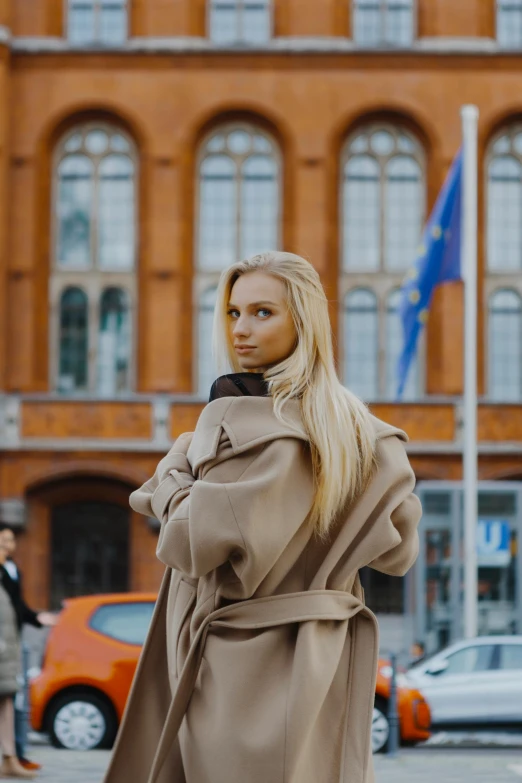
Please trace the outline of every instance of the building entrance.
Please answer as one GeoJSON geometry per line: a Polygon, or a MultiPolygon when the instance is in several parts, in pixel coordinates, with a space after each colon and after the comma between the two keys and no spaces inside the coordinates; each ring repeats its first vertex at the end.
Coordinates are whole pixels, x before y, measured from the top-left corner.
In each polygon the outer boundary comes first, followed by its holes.
{"type": "MultiPolygon", "coordinates": [[[[463,606],[463,495],[462,484],[458,482],[418,482],[417,491],[423,505],[423,515],[420,526],[420,553],[415,568],[415,583],[420,588],[416,598],[415,626],[416,636],[425,641],[427,652],[432,653],[463,636],[462,610],[463,606]]],[[[481,482],[479,486],[479,518],[477,540],[478,572],[478,635],[522,633],[522,560],[518,551],[522,537],[522,482],[481,482]]]]}
{"type": "Polygon", "coordinates": [[[110,502],[78,501],[56,506],[52,509],[51,526],[51,607],[57,609],[64,598],[99,593],[124,592],[129,589],[129,510],[119,505],[110,502]]]}

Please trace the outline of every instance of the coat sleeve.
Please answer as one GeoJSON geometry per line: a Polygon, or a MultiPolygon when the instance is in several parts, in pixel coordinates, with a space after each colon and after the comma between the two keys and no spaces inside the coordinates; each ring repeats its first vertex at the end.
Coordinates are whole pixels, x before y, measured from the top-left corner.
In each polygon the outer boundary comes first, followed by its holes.
{"type": "MultiPolygon", "coordinates": [[[[159,475],[160,480],[148,485],[146,492],[150,493],[150,508],[161,523],[157,554],[160,561],[192,578],[199,578],[229,561],[248,594],[254,592],[308,516],[313,501],[313,485],[306,444],[295,438],[283,438],[253,447],[241,453],[222,459],[221,454],[231,455],[231,446],[224,434],[217,457],[196,481],[187,462],[183,470],[180,455],[172,454],[170,459],[177,464],[159,475]]],[[[141,489],[139,507],[131,500],[132,506],[141,511],[144,488],[141,489]]]]}
{"type": "Polygon", "coordinates": [[[422,513],[420,500],[413,492],[415,485],[415,476],[402,441],[396,436],[385,438],[379,445],[379,465],[381,470],[389,474],[388,490],[383,499],[383,509],[374,526],[376,545],[381,553],[367,565],[371,568],[390,575],[403,576],[414,563],[418,555],[419,547],[418,526],[422,513]]]}
{"type": "Polygon", "coordinates": [[[186,456],[186,452],[179,446],[179,438],[173,445],[169,452],[159,463],[153,476],[138,489],[131,493],[129,500],[131,507],[136,511],[146,516],[154,516],[154,512],[152,508],[151,502],[154,491],[158,486],[168,475],[170,470],[177,470],[191,475],[191,468],[186,456]]]}

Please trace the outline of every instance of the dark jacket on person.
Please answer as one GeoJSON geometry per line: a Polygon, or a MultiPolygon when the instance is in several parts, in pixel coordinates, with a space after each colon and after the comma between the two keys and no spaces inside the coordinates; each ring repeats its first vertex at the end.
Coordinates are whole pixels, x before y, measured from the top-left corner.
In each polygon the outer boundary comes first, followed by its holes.
{"type": "Polygon", "coordinates": [[[0,579],[2,584],[10,599],[15,612],[18,629],[20,630],[23,624],[29,624],[41,629],[42,625],[37,618],[37,613],[28,607],[23,598],[22,577],[20,570],[18,568],[18,579],[13,579],[4,566],[0,566],[0,579]]]}

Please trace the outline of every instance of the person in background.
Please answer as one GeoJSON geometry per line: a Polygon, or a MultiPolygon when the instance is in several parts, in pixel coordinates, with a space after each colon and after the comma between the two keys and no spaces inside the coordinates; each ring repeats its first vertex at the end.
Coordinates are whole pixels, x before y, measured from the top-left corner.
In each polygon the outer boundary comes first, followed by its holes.
{"type": "Polygon", "coordinates": [[[425,647],[424,643],[420,641],[416,641],[411,645],[410,652],[410,666],[416,665],[422,662],[426,658],[426,654],[425,647]]]}
{"type": "MultiPolygon", "coordinates": [[[[6,548],[7,558],[0,568],[0,576],[5,590],[9,596],[16,616],[18,631],[20,632],[24,624],[32,625],[38,628],[53,626],[56,622],[55,616],[49,612],[35,612],[25,602],[23,596],[22,577],[19,569],[12,558],[16,550],[16,537],[13,530],[8,525],[0,524],[0,544],[6,548]]],[[[27,759],[25,755],[25,733],[24,728],[25,710],[17,708],[15,701],[15,721],[16,749],[19,762],[25,769],[32,770],[40,769],[40,765],[27,759]]]]}
{"type": "Polygon", "coordinates": [[[8,551],[0,535],[0,570],[1,574],[0,585],[0,745],[3,756],[3,760],[0,770],[0,778],[26,779],[34,779],[35,772],[24,769],[17,759],[15,741],[15,722],[13,698],[20,688],[19,680],[21,666],[20,641],[16,611],[3,582],[7,573],[3,567],[8,558],[8,551]]]}

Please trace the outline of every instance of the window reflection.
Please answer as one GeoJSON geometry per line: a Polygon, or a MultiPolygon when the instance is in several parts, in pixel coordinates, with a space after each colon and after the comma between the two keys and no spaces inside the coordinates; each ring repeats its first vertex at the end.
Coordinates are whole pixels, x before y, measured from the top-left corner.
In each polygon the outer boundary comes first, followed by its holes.
{"type": "Polygon", "coordinates": [[[210,38],[214,43],[226,45],[226,44],[239,43],[262,44],[271,38],[270,0],[210,0],[210,38]]]}
{"type": "Polygon", "coordinates": [[[490,270],[520,270],[522,266],[522,222],[520,218],[522,211],[522,162],[512,156],[502,155],[493,157],[489,163],[488,177],[488,265],[490,270]]]}
{"type": "Polygon", "coordinates": [[[345,298],[344,331],[345,359],[344,368],[344,382],[350,390],[365,400],[375,399],[378,395],[378,314],[376,297],[370,290],[358,289],[349,293],[345,298]]]}
{"type": "Polygon", "coordinates": [[[376,47],[384,45],[406,47],[411,46],[414,36],[413,22],[414,20],[412,0],[353,0],[353,36],[356,43],[361,46],[370,47],[376,47]]]}
{"type": "Polygon", "coordinates": [[[497,39],[500,46],[507,49],[518,49],[522,48],[522,0],[497,0],[497,39]]]}
{"type": "Polygon", "coordinates": [[[100,180],[99,185],[100,201],[99,216],[99,263],[101,268],[110,269],[128,269],[132,267],[135,241],[134,232],[134,163],[128,156],[111,154],[107,156],[100,162],[99,171],[100,180]]]}
{"type": "Polygon", "coordinates": [[[85,292],[79,288],[69,287],[62,294],[59,309],[59,358],[58,387],[60,391],[65,392],[81,391],[87,389],[88,361],[88,301],[85,292]]]}
{"type": "Polygon", "coordinates": [[[199,170],[199,205],[198,266],[201,271],[219,271],[238,259],[279,246],[280,200],[280,167],[276,148],[274,142],[251,126],[232,126],[221,130],[208,139],[203,149],[199,170]]]}
{"type": "Polygon", "coordinates": [[[217,375],[216,367],[212,352],[212,341],[213,321],[217,289],[212,288],[205,291],[200,298],[199,306],[198,329],[198,392],[204,399],[208,399],[211,386],[217,375]]]}
{"type": "MultiPolygon", "coordinates": [[[[400,299],[400,289],[396,289],[388,295],[387,301],[385,331],[386,349],[386,396],[391,400],[395,400],[397,389],[397,364],[403,344],[403,334],[402,323],[398,311],[400,299]]],[[[418,398],[420,394],[420,378],[418,353],[412,361],[403,395],[403,400],[413,400],[418,398]]]]}
{"type": "Polygon", "coordinates": [[[522,301],[520,296],[516,291],[508,290],[498,290],[491,295],[489,303],[489,397],[495,400],[516,401],[521,400],[522,394],[522,301]]]}
{"type": "Polygon", "coordinates": [[[98,339],[97,374],[97,393],[103,396],[110,396],[129,388],[130,343],[131,345],[129,303],[126,292],[117,288],[108,288],[102,294],[100,305],[100,317],[98,339]]]}
{"type": "Polygon", "coordinates": [[[84,155],[72,154],[64,158],[58,166],[59,188],[57,209],[58,227],[58,264],[65,266],[88,266],[91,261],[91,239],[93,180],[94,167],[92,161],[84,155]]]}

